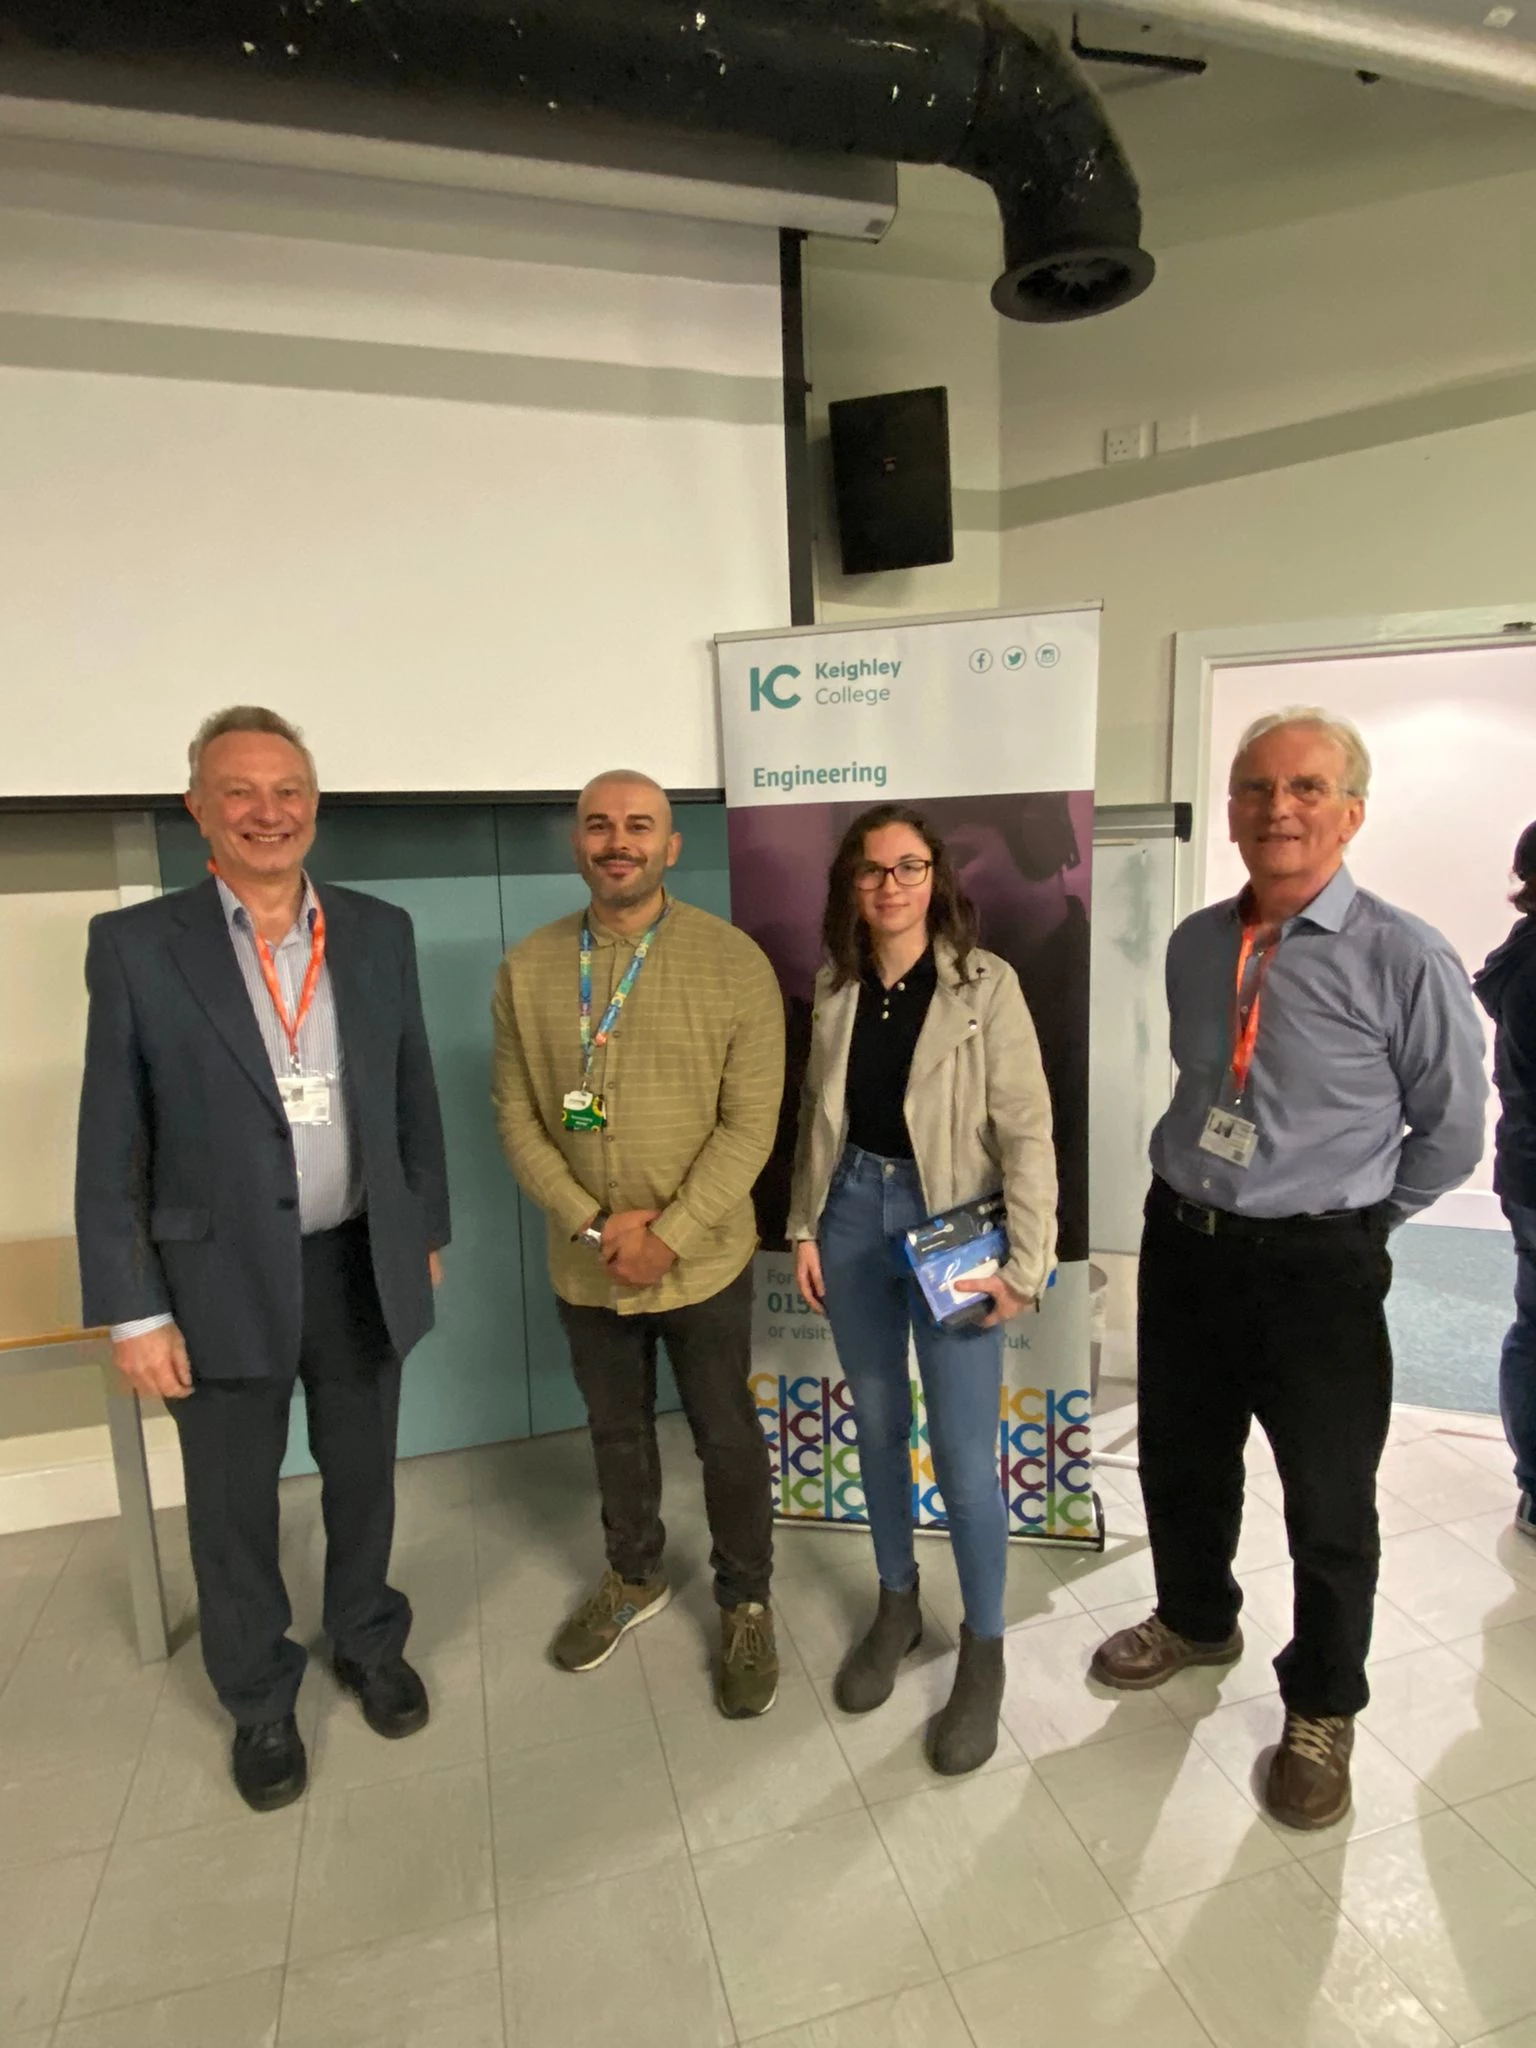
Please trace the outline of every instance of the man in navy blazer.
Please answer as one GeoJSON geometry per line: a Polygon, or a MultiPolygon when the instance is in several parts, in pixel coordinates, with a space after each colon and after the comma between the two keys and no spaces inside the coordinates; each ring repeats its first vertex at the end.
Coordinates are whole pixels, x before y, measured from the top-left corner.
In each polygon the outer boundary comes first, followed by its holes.
{"type": "Polygon", "coordinates": [[[443,1138],[408,914],[363,893],[310,883],[303,864],[315,838],[318,794],[314,764],[297,731],[271,711],[241,706],[208,719],[191,746],[188,807],[213,852],[207,883],[94,919],[86,965],[90,1004],[77,1156],[76,1213],[86,1324],[110,1324],[116,1364],[140,1394],[164,1396],[180,1434],[205,1667],[236,1726],[231,1767],[241,1795],[259,1811],[287,1804],[304,1792],[308,1765],[293,1713],[306,1652],[286,1634],[292,1617],[278,1561],[278,1480],[295,1380],[302,1383],[327,1535],[323,1617],[338,1677],[380,1735],[408,1736],[428,1719],[426,1689],[403,1655],[412,1613],[388,1582],[401,1361],[429,1328],[450,1218],[443,1138]]]}

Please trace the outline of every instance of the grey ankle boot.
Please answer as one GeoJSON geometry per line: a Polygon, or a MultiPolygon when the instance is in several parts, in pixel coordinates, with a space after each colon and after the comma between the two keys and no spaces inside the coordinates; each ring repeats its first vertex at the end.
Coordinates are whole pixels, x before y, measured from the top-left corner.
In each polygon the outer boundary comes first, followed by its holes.
{"type": "Polygon", "coordinates": [[[895,1593],[880,1585],[877,1613],[868,1631],[847,1657],[834,1683],[834,1698],[839,1708],[848,1713],[867,1713],[889,1699],[900,1662],[921,1642],[922,1626],[917,1584],[908,1591],[895,1593]]]}
{"type": "Polygon", "coordinates": [[[1002,1637],[978,1638],[962,1623],[957,1671],[951,1697],[934,1724],[929,1757],[934,1769],[943,1775],[958,1775],[974,1770],[989,1759],[997,1747],[999,1712],[1004,1690],[1004,1647],[1002,1637]]]}

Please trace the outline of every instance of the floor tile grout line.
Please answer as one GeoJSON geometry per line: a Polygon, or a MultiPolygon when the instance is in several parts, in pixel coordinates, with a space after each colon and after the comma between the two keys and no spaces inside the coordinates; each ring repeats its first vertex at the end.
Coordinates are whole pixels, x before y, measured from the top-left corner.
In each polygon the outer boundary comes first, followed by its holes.
{"type": "MultiPolygon", "coordinates": [[[[281,1961],[277,2023],[274,2048],[279,2048],[286,2019],[292,1945],[296,1920],[304,1850],[311,1814],[312,1778],[303,1796],[289,1905],[289,1911],[281,1961]]],[[[317,1764],[323,1752],[323,1727],[325,1709],[323,1701],[315,1723],[314,1735],[317,1764]]]]}
{"type": "MultiPolygon", "coordinates": [[[[1477,1519],[1476,1517],[1458,1517],[1451,1521],[1432,1525],[1484,1563],[1501,1572],[1510,1580],[1513,1586],[1536,1597],[1536,1570],[1533,1570],[1533,1578],[1529,1581],[1498,1559],[1489,1557],[1459,1533],[1456,1523],[1477,1519]]],[[[1536,1569],[1536,1545],[1532,1545],[1532,1567],[1536,1569]]]]}
{"type": "Polygon", "coordinates": [[[11,1668],[0,1682],[0,1700],[4,1699],[27,1651],[38,1637],[38,1630],[49,1601],[69,1564],[83,1540],[87,1524],[78,1524],[73,1538],[48,1582],[37,1610],[19,1646],[11,1668]]]}
{"type": "Polygon", "coordinates": [[[119,1844],[123,1819],[147,1749],[150,1729],[169,1680],[169,1656],[163,1662],[153,1705],[144,1725],[144,1730],[134,1760],[133,1772],[109,1842],[104,1853],[90,1905],[81,1925],[81,1930],[53,2024],[55,2032],[63,2023],[89,1932],[98,1907],[107,1872],[111,1865],[119,1844]]]}
{"type": "Polygon", "coordinates": [[[1296,1867],[1304,1871],[1311,1882],[1333,1910],[1338,1920],[1352,1931],[1386,1972],[1388,1976],[1421,2011],[1452,2040],[1451,2030],[1439,2021],[1430,2005],[1414,1988],[1347,1910],[1342,1899],[1329,1892],[1317,1872],[1306,1859],[1298,1859],[1296,1867]]]}
{"type": "Polygon", "coordinates": [[[503,2048],[507,2045],[507,1984],[501,1922],[502,1909],[496,1839],[495,1805],[491,1781],[492,1752],[488,1693],[485,1671],[485,1632],[479,1527],[474,1515],[478,1503],[477,1470],[472,1465],[470,1475],[471,1554],[475,1578],[476,1638],[479,1654],[479,1678],[485,1746],[486,1786],[490,1836],[492,1903],[498,1995],[498,2025],[503,2048]]]}
{"type": "Polygon", "coordinates": [[[281,1977],[284,1967],[280,1964],[262,1964],[199,1981],[153,1992],[97,2008],[69,2019],[62,2014],[53,2024],[59,2032],[67,2025],[89,2024],[104,2021],[116,2014],[129,2013],[172,1999],[191,1996],[200,1992],[237,1986],[247,1979],[276,1973],[281,1977]]]}
{"type": "Polygon", "coordinates": [[[666,1774],[688,1870],[734,2041],[740,2044],[741,2034],[735,2008],[732,2002],[712,1923],[707,1908],[674,1774],[663,1733],[649,1674],[640,1655],[637,1641],[635,1652],[650,1709],[663,1769],[666,1774]]]}
{"type": "MultiPolygon", "coordinates": [[[[1524,1886],[1536,1894],[1536,1881],[1516,1864],[1511,1857],[1476,1826],[1458,1806],[1446,1801],[1440,1812],[1454,1814],[1473,1834],[1482,1845],[1487,1848],[1514,1873],[1524,1886]]],[[[1502,1796],[1536,1780],[1521,1780],[1518,1785],[1500,1788],[1497,1794],[1477,1796],[1502,1796]]],[[[1416,1825],[1424,1819],[1435,1816],[1414,1816],[1413,1821],[1396,1825],[1416,1825]]],[[[1468,1801],[1463,1804],[1471,1804],[1476,1802],[1468,1801]]]]}

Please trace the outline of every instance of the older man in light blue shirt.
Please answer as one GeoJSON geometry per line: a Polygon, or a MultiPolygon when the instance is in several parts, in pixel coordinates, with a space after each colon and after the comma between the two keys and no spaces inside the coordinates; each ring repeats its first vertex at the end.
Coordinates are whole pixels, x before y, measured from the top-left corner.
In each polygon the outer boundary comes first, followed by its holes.
{"type": "Polygon", "coordinates": [[[1251,878],[1240,898],[1196,912],[1175,931],[1166,962],[1176,1094],[1154,1134],[1139,1294],[1140,1469],[1157,1578],[1156,1612],[1102,1644],[1091,1668],[1104,1684],[1150,1688],[1190,1664],[1225,1664],[1241,1654],[1240,1592],[1231,1570],[1241,1526],[1244,1445],[1254,1416],[1270,1437],[1283,1487],[1296,1586],[1294,1637],[1276,1661],[1286,1725],[1265,1786],[1269,1812],[1294,1828],[1326,1827],[1348,1812],[1354,1716],[1368,1701],[1365,1673],[1379,1554],[1374,1477],[1389,1426],[1392,1366],[1383,1305],[1390,1282],[1389,1230],[1466,1179],[1481,1155],[1486,1095],[1483,1034],[1462,963],[1438,931],[1355,885],[1342,860],[1363,819],[1371,764],[1357,732],[1316,709],[1261,719],[1245,736],[1232,768],[1228,824],[1251,878]]]}
{"type": "Polygon", "coordinates": [[[1179,1194],[1216,1210],[1257,1217],[1320,1215],[1387,1204],[1392,1226],[1460,1184],[1479,1160],[1484,1135],[1485,1037],[1469,998],[1468,973],[1447,940],[1424,922],[1358,887],[1342,864],[1312,901],[1281,924],[1262,992],[1261,1033],[1247,1094],[1258,1150],[1246,1168],[1200,1147],[1208,1114],[1221,1095],[1232,1055],[1231,1005],[1211,1002],[1212,990],[1233,991],[1243,928],[1243,897],[1208,907],[1185,919],[1172,939],[1166,963],[1172,1050],[1178,1073],[1173,1103],[1152,1136],[1153,1172],[1179,1194]]]}

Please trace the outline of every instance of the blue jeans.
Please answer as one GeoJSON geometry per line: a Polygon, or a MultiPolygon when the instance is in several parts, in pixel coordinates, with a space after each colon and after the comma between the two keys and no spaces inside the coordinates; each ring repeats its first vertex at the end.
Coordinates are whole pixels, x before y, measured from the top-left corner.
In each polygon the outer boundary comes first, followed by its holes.
{"type": "Polygon", "coordinates": [[[911,1450],[912,1409],[908,1356],[909,1331],[914,1331],[934,1469],[946,1510],[967,1625],[976,1636],[1001,1636],[1008,1530],[1000,1476],[1000,1410],[1003,1346],[1002,1328],[945,1331],[934,1327],[912,1288],[898,1234],[927,1219],[919,1178],[912,1161],[884,1160],[849,1144],[838,1163],[820,1225],[819,1242],[827,1311],[841,1368],[853,1397],[863,1487],[880,1580],[890,1591],[908,1591],[916,1581],[911,1450]]]}
{"type": "Polygon", "coordinates": [[[1515,1459],[1515,1477],[1521,1490],[1536,1496],[1536,1209],[1505,1200],[1502,1207],[1514,1233],[1517,1261],[1515,1284],[1515,1319],[1504,1338],[1500,1363],[1500,1391],[1502,1418],[1506,1435],[1515,1459]]]}

